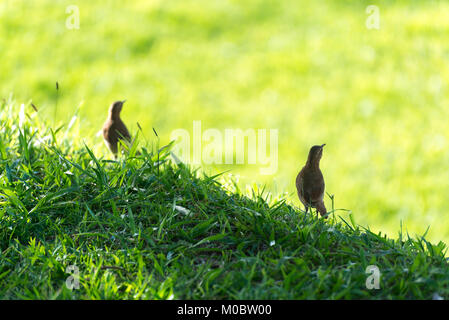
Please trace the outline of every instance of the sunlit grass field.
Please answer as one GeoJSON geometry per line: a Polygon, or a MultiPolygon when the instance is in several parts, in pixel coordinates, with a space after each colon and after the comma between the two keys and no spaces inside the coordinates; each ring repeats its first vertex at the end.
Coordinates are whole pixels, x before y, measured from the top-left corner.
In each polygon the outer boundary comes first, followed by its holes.
{"type": "Polygon", "coordinates": [[[73,138],[79,145],[83,138],[98,157],[111,158],[98,133],[105,119],[108,106],[114,100],[127,99],[122,117],[135,134],[138,120],[148,141],[155,141],[152,127],[156,128],[163,144],[168,143],[172,130],[183,128],[192,132],[193,120],[201,120],[203,128],[279,129],[279,167],[275,175],[261,176],[258,167],[249,165],[209,166],[204,170],[214,173],[229,170],[240,177],[241,185],[265,184],[275,194],[287,192],[292,203],[299,206],[294,184],[295,177],[305,161],[310,145],[326,143],[321,166],[326,180],[327,192],[335,196],[336,207],[351,210],[358,224],[396,236],[402,222],[404,232],[423,234],[429,225],[428,239],[449,242],[449,212],[446,200],[449,194],[448,107],[447,81],[449,77],[448,2],[432,1],[413,2],[403,1],[377,1],[380,12],[380,30],[369,30],[365,24],[368,15],[365,10],[372,1],[214,1],[210,0],[156,1],[45,1],[3,0],[0,4],[0,98],[22,102],[31,114],[31,102],[39,109],[38,116],[57,127],[77,116],[73,138]],[[71,15],[65,11],[69,5],[79,6],[80,29],[68,29],[65,22],[71,15]]]}
{"type": "Polygon", "coordinates": [[[424,237],[412,237],[401,232],[394,239],[357,225],[352,218],[332,216],[326,220],[309,213],[305,214],[282,199],[271,199],[267,193],[253,189],[250,194],[244,194],[232,179],[222,183],[214,176],[207,176],[180,163],[176,165],[170,161],[170,146],[154,149],[131,147],[128,155],[116,161],[97,159],[88,146],[76,145],[70,138],[70,129],[54,131],[32,113],[28,118],[21,108],[20,114],[15,114],[14,105],[1,103],[0,124],[0,300],[21,299],[227,299],[427,299],[440,300],[449,298],[449,271],[444,242],[431,243],[424,237]]]}

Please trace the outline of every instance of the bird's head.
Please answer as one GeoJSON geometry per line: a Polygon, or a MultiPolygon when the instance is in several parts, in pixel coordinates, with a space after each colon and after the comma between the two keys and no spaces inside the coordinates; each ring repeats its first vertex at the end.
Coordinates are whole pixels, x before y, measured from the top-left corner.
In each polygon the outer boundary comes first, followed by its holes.
{"type": "Polygon", "coordinates": [[[124,103],[125,103],[126,100],[121,100],[123,101],[116,101],[112,103],[109,109],[109,112],[112,117],[119,117],[121,111],[124,103]]]}
{"type": "Polygon", "coordinates": [[[312,146],[309,152],[308,159],[308,163],[311,164],[318,164],[322,156],[323,151],[323,147],[326,145],[324,144],[320,145],[316,145],[312,146]]]}

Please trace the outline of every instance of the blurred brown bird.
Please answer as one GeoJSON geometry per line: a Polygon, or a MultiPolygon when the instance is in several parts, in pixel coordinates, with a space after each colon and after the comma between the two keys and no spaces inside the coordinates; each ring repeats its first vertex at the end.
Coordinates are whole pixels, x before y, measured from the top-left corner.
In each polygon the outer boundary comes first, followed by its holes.
{"type": "Polygon", "coordinates": [[[319,213],[327,218],[326,214],[327,212],[323,201],[325,186],[323,175],[319,167],[320,160],[322,156],[323,148],[325,144],[320,146],[316,145],[310,149],[307,161],[305,165],[296,177],[296,185],[299,198],[305,207],[306,214],[309,207],[316,208],[319,213]]]}
{"type": "Polygon", "coordinates": [[[118,149],[118,141],[120,140],[128,144],[131,143],[131,137],[128,130],[123,122],[120,117],[120,113],[122,109],[123,105],[126,100],[121,101],[116,101],[111,104],[109,111],[108,117],[106,121],[103,126],[103,136],[106,144],[116,158],[118,149]]]}

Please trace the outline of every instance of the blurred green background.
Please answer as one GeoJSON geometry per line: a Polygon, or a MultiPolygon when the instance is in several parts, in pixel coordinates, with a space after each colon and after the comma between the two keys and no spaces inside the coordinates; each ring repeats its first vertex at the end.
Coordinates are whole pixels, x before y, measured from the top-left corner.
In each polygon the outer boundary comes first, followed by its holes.
{"type": "Polygon", "coordinates": [[[0,97],[25,103],[27,112],[33,113],[28,103],[33,102],[39,109],[39,116],[52,124],[57,99],[57,124],[67,123],[76,112],[80,119],[75,126],[75,141],[87,140],[99,156],[110,157],[98,133],[105,119],[108,106],[114,100],[127,99],[122,117],[135,134],[138,120],[148,140],[155,141],[151,126],[156,128],[163,144],[167,143],[173,129],[183,128],[191,132],[193,120],[201,120],[203,129],[216,128],[223,132],[227,128],[279,129],[279,168],[274,176],[260,176],[258,166],[215,166],[206,168],[210,173],[230,169],[240,176],[240,185],[265,183],[275,196],[287,191],[289,200],[298,205],[294,181],[312,145],[326,143],[322,164],[328,192],[335,195],[336,207],[352,210],[357,223],[396,237],[402,220],[404,230],[412,235],[424,233],[428,225],[430,240],[449,242],[449,212],[447,203],[449,187],[448,119],[449,115],[447,81],[449,74],[449,3],[444,1],[376,1],[380,15],[380,30],[366,28],[368,1],[173,0],[97,1],[1,0],[0,8],[0,97]],[[72,14],[65,11],[70,4],[79,7],[80,29],[68,29],[65,22],[72,14]],[[59,96],[55,88],[56,80],[60,84],[59,96]]]}

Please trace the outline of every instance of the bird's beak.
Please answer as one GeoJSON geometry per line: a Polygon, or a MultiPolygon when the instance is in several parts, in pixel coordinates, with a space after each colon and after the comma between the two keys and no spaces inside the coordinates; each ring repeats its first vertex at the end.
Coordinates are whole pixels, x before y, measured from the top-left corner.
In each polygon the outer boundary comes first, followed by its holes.
{"type": "Polygon", "coordinates": [[[321,147],[322,148],[327,144],[322,144],[321,147]]]}
{"type": "Polygon", "coordinates": [[[126,101],[126,99],[122,101],[122,103],[123,105],[126,101]]]}

